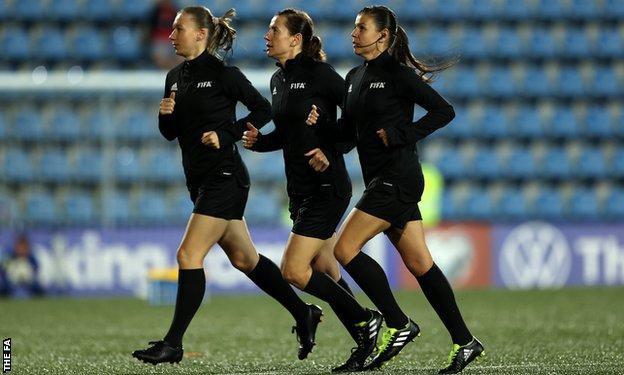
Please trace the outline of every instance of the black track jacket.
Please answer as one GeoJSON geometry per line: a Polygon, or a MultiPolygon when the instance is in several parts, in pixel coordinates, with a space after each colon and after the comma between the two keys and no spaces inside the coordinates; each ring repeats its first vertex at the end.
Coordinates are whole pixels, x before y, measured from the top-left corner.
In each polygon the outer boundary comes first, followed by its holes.
{"type": "Polygon", "coordinates": [[[177,137],[182,153],[182,157],[187,186],[191,188],[197,188],[207,179],[223,172],[235,172],[240,168],[242,161],[235,144],[241,138],[248,122],[261,129],[270,119],[270,104],[252,85],[238,68],[226,65],[220,60],[209,53],[205,51],[195,59],[183,62],[167,73],[164,98],[168,98],[172,90],[176,92],[174,112],[170,115],[159,115],[159,130],[166,139],[173,140],[177,137]],[[215,150],[201,143],[202,133],[215,130],[219,138],[220,148],[215,150]],[[235,106],[239,100],[251,111],[246,117],[236,120],[235,106]]]}
{"type": "Polygon", "coordinates": [[[344,80],[329,64],[315,60],[300,53],[293,59],[286,61],[284,68],[280,67],[272,76],[270,86],[272,97],[272,115],[276,130],[266,135],[260,135],[252,150],[263,152],[282,149],[285,165],[288,194],[310,195],[317,191],[320,185],[332,184],[338,196],[347,197],[351,195],[351,183],[346,170],[342,153],[336,149],[332,137],[324,136],[320,128],[307,125],[305,122],[313,104],[323,109],[325,114],[324,119],[331,119],[324,129],[336,125],[336,108],[342,104],[344,89],[344,80]],[[316,172],[308,163],[310,158],[304,155],[315,148],[320,148],[331,164],[324,172],[316,172]]]}
{"type": "Polygon", "coordinates": [[[401,199],[407,202],[413,202],[419,199],[419,186],[422,182],[422,173],[418,157],[416,142],[449,123],[454,117],[454,111],[451,105],[417,75],[414,69],[401,64],[386,51],[376,58],[352,69],[346,76],[345,95],[345,106],[342,117],[339,121],[339,128],[338,139],[345,140],[355,140],[366,187],[385,181],[398,185],[401,199]],[[428,111],[423,117],[413,122],[414,103],[428,111]],[[385,146],[376,132],[384,128],[388,135],[389,147],[385,146]]]}

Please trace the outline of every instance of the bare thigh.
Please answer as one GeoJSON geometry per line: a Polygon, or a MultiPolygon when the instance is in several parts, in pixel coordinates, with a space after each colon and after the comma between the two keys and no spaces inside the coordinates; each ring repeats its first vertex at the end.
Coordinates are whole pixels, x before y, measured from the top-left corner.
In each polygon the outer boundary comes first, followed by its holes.
{"type": "Polygon", "coordinates": [[[205,257],[212,246],[220,239],[224,232],[227,225],[227,221],[223,219],[193,213],[190,217],[180,245],[177,252],[177,260],[181,269],[190,269],[203,267],[203,262],[205,257]]]}
{"type": "Polygon", "coordinates": [[[300,235],[291,233],[289,237],[283,257],[281,267],[284,278],[290,283],[301,289],[305,288],[312,274],[312,264],[319,254],[322,247],[325,241],[320,239],[300,235]]]}
{"type": "Polygon", "coordinates": [[[389,228],[391,224],[384,220],[376,217],[354,208],[346,219],[341,228],[335,248],[334,252],[336,258],[343,266],[349,263],[359,252],[368,241],[378,234],[389,228]]]}
{"type": "Polygon", "coordinates": [[[223,235],[218,242],[228,257],[233,266],[244,273],[250,273],[255,267],[259,260],[259,256],[252,241],[245,221],[243,220],[231,220],[227,221],[227,226],[223,235]]]}
{"type": "Polygon", "coordinates": [[[334,234],[332,237],[324,241],[317,255],[312,262],[312,268],[316,271],[326,273],[336,281],[340,280],[341,276],[339,266],[334,254],[334,248],[338,237],[334,234]]]}

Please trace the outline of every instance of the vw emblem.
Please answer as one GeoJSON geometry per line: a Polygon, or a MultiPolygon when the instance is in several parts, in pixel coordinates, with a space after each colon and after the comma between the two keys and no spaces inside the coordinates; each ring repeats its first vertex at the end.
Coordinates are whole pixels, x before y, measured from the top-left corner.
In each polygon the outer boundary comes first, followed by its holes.
{"type": "Polygon", "coordinates": [[[509,288],[529,288],[534,287],[543,288],[564,286],[570,273],[571,265],[571,254],[566,238],[557,228],[550,224],[539,222],[530,222],[521,225],[512,230],[503,242],[499,262],[499,267],[502,280],[509,288]]]}

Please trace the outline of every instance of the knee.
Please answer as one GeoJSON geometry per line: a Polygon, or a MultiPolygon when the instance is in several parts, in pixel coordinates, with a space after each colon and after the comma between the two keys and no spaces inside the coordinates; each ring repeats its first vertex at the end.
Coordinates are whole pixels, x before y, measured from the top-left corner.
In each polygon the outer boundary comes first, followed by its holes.
{"type": "Polygon", "coordinates": [[[349,262],[357,253],[359,249],[351,244],[347,243],[347,241],[339,240],[336,244],[334,248],[334,255],[337,261],[343,266],[349,262]]]}
{"type": "Polygon", "coordinates": [[[411,257],[413,258],[404,259],[404,262],[409,271],[415,276],[419,277],[426,273],[433,265],[433,260],[429,257],[421,257],[423,258],[411,257]]]}
{"type": "Polygon", "coordinates": [[[237,254],[229,258],[230,262],[233,266],[235,268],[240,271],[244,273],[248,273],[252,271],[255,267],[257,263],[257,261],[243,254],[237,254]]]}
{"type": "Polygon", "coordinates": [[[284,264],[281,270],[283,278],[290,284],[295,286],[300,289],[304,289],[307,284],[306,275],[305,270],[297,267],[293,267],[287,264],[284,264]]]}
{"type": "Polygon", "coordinates": [[[200,257],[195,255],[193,251],[185,247],[180,247],[177,252],[176,259],[178,264],[180,268],[198,268],[203,266],[203,259],[200,257]]]}

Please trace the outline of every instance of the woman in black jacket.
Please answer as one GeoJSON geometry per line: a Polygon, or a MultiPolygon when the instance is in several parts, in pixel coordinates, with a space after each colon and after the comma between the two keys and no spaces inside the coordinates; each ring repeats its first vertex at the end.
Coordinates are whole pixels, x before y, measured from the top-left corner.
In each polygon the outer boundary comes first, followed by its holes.
{"type": "Polygon", "coordinates": [[[179,268],[178,291],[174,316],[169,331],[162,340],[150,343],[149,349],[133,351],[133,356],[148,363],[179,362],[183,357],[182,336],[200,305],[205,291],[204,259],[210,248],[217,243],[224,250],[234,267],[245,273],[253,282],[287,308],[297,322],[297,332],[300,344],[311,348],[321,312],[317,306],[305,304],[283,278],[277,266],[267,258],[258,254],[251,240],[243,215],[249,191],[249,176],[234,143],[241,138],[248,122],[261,127],[270,120],[270,105],[236,67],[226,66],[216,53],[230,50],[236,31],[228,24],[235,13],[232,8],[222,17],[214,17],[206,7],[187,7],[177,13],[170,38],[177,54],[186,60],[167,74],[164,96],[159,107],[159,129],[167,140],[177,139],[181,149],[186,181],[194,207],[177,253],[179,268]],[[239,120],[235,119],[235,106],[239,100],[250,110],[249,115],[239,120]]]}
{"type": "Polygon", "coordinates": [[[287,191],[290,201],[289,208],[293,225],[286,247],[282,262],[282,272],[285,279],[298,288],[328,302],[358,344],[358,348],[344,366],[337,367],[334,371],[345,371],[361,369],[365,360],[373,351],[381,324],[381,315],[375,311],[368,311],[357,303],[348,286],[341,278],[338,264],[333,254],[335,242],[335,230],[347,207],[351,196],[351,183],[345,167],[342,153],[327,135],[305,124],[311,104],[316,103],[323,106],[327,112],[326,121],[335,123],[337,106],[341,106],[345,82],[325,60],[320,38],[314,35],[313,22],[307,13],[293,9],[284,9],[274,16],[265,35],[267,56],[277,60],[278,69],[271,78],[272,112],[275,128],[274,132],[264,135],[251,126],[243,135],[243,143],[245,147],[258,152],[267,152],[282,149],[287,181],[287,191]]]}
{"type": "MultiPolygon", "coordinates": [[[[450,65],[429,66],[418,61],[410,52],[406,33],[398,24],[394,12],[385,6],[370,6],[360,11],[356,18],[352,38],[354,53],[366,60],[347,74],[345,106],[340,124],[339,138],[356,142],[366,188],[363,195],[341,228],[335,249],[337,259],[383,314],[388,329],[383,335],[378,353],[365,369],[377,369],[399,353],[405,345],[419,335],[420,328],[403,313],[392,294],[384,271],[374,260],[361,251],[364,243],[383,231],[399,252],[406,266],[418,281],[426,297],[450,333],[453,343],[448,365],[439,373],[453,373],[461,371],[466,365],[484,353],[483,346],[468,330],[457,307],[452,289],[446,278],[433,261],[425,242],[421,215],[417,204],[423,192],[424,181],[415,143],[452,121],[454,114],[452,106],[426,83],[429,75],[450,65]],[[427,114],[413,123],[414,104],[426,109],[427,114]]],[[[315,125],[325,109],[316,105],[309,114],[308,124],[315,125]]]]}

